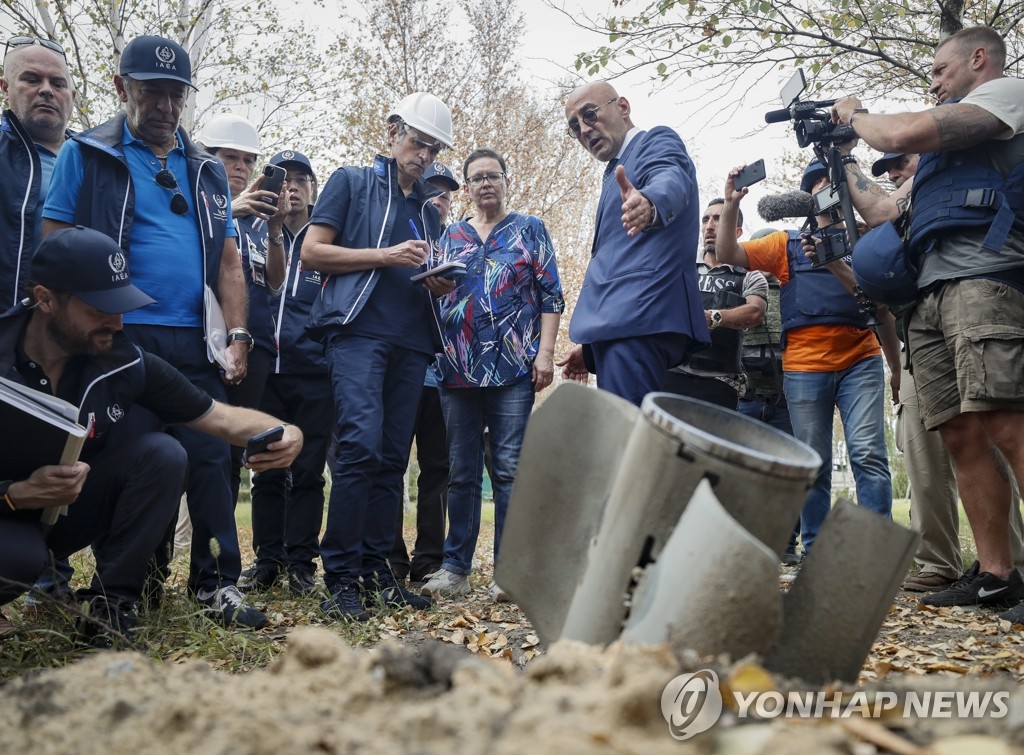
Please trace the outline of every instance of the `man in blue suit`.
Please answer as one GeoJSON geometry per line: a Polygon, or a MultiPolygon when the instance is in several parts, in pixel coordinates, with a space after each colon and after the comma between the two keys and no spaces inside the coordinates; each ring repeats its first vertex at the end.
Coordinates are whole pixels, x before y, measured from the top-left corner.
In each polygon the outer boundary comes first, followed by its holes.
{"type": "Polygon", "coordinates": [[[578,345],[560,363],[564,378],[584,382],[591,371],[597,374],[598,387],[639,405],[646,393],[661,390],[666,370],[680,363],[689,353],[711,342],[697,284],[696,266],[692,252],[698,241],[700,206],[694,167],[678,134],[664,126],[642,131],[631,122],[629,102],[607,82],[593,82],[571,92],[565,107],[569,133],[600,161],[608,163],[598,209],[591,260],[570,325],[569,336],[578,345]]]}

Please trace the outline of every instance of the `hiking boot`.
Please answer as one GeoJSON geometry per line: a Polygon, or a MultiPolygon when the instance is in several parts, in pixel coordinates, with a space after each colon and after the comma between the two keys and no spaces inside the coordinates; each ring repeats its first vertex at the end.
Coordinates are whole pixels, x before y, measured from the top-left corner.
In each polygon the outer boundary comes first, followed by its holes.
{"type": "Polygon", "coordinates": [[[288,580],[290,592],[294,596],[307,596],[313,594],[317,588],[314,571],[303,568],[293,568],[288,570],[288,580]]]}
{"type": "Polygon", "coordinates": [[[933,592],[947,588],[951,586],[957,581],[956,578],[948,577],[932,571],[921,571],[907,577],[902,584],[902,589],[906,591],[917,592],[933,592]]]}
{"type": "Polygon", "coordinates": [[[238,589],[244,593],[265,591],[274,587],[280,576],[280,569],[277,565],[267,564],[259,564],[241,575],[238,582],[238,589]]]}
{"type": "Polygon", "coordinates": [[[368,577],[364,577],[364,589],[372,600],[378,594],[385,605],[391,608],[409,606],[416,610],[421,610],[431,607],[434,602],[432,598],[419,595],[397,583],[393,575],[387,569],[373,573],[368,577]]]}
{"type": "Polygon", "coordinates": [[[236,585],[227,585],[213,590],[197,590],[196,597],[198,601],[207,607],[207,612],[211,614],[214,619],[226,627],[233,625],[249,628],[260,629],[268,623],[266,615],[246,603],[244,598],[236,585]]]}
{"type": "Polygon", "coordinates": [[[370,618],[363,605],[360,598],[360,592],[355,581],[344,581],[333,584],[327,584],[328,591],[332,594],[330,598],[320,603],[320,609],[331,618],[335,619],[365,622],[370,618]]]}
{"type": "Polygon", "coordinates": [[[937,606],[958,606],[981,605],[996,607],[1009,607],[1024,599],[1024,582],[1017,570],[1013,569],[1006,581],[986,572],[980,572],[980,563],[976,560],[962,577],[946,589],[923,597],[921,601],[924,605],[937,606]]]}
{"type": "Polygon", "coordinates": [[[124,610],[119,606],[101,597],[95,597],[83,604],[83,613],[79,618],[76,625],[77,633],[76,639],[79,644],[96,649],[135,649],[134,632],[139,622],[134,612],[124,610]]]}
{"type": "Polygon", "coordinates": [[[511,602],[511,598],[509,596],[497,583],[492,581],[489,586],[488,591],[488,597],[495,602],[506,603],[511,602]]]}
{"type": "Polygon", "coordinates": [[[435,599],[455,598],[463,596],[469,593],[471,589],[468,575],[457,574],[445,568],[441,568],[431,575],[429,579],[420,589],[421,595],[430,596],[435,599]]]}

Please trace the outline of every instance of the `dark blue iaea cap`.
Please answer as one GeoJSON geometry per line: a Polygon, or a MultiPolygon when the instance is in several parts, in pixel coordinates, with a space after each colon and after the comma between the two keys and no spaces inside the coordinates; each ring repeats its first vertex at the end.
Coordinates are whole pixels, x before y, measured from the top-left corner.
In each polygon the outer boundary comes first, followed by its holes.
{"type": "Polygon", "coordinates": [[[293,150],[284,150],[273,155],[268,162],[273,165],[285,167],[289,164],[293,164],[304,170],[315,179],[315,173],[308,157],[301,153],[293,150]]]}
{"type": "Polygon", "coordinates": [[[800,185],[800,190],[806,193],[811,193],[814,185],[822,177],[828,174],[828,170],[826,166],[817,159],[813,159],[806,167],[800,185]]]}
{"type": "Polygon", "coordinates": [[[165,79],[181,82],[197,90],[192,81],[192,68],[188,53],[177,42],[158,36],[141,36],[135,38],[126,46],[121,55],[118,72],[122,76],[127,75],[136,80],[152,80],[165,79]]]}
{"type": "Polygon", "coordinates": [[[111,314],[122,314],[156,302],[131,283],[127,258],[119,246],[108,236],[98,231],[80,226],[54,231],[39,244],[32,260],[30,280],[56,292],[69,292],[97,310],[111,314]]]}
{"type": "Polygon", "coordinates": [[[457,191],[461,186],[450,169],[442,163],[435,161],[428,166],[424,172],[423,179],[428,181],[435,180],[453,191],[457,191]]]}

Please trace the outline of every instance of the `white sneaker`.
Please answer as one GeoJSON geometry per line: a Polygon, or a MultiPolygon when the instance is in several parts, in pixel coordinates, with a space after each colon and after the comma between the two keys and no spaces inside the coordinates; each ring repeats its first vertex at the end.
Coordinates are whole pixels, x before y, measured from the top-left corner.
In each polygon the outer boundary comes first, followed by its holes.
{"type": "Polygon", "coordinates": [[[511,602],[511,598],[508,595],[497,583],[492,581],[488,589],[488,596],[491,600],[504,603],[511,602]]]}
{"type": "Polygon", "coordinates": [[[420,590],[420,594],[430,596],[436,599],[460,597],[469,593],[471,589],[468,575],[457,574],[442,567],[442,568],[433,574],[420,590]]]}

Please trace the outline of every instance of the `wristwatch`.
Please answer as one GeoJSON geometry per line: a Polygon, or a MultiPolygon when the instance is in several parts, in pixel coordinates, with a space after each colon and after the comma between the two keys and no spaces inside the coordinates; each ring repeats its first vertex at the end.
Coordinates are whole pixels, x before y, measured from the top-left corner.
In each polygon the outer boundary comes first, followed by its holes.
{"type": "Polygon", "coordinates": [[[276,236],[269,238],[269,243],[277,245],[284,245],[285,237],[283,232],[276,236]]]}
{"type": "Polygon", "coordinates": [[[248,350],[251,351],[254,346],[254,340],[251,334],[244,328],[235,328],[228,331],[227,340],[228,345],[235,341],[240,341],[248,344],[248,350]]]}
{"type": "Polygon", "coordinates": [[[715,329],[722,325],[723,317],[721,311],[717,310],[712,310],[711,315],[711,320],[710,329],[715,329]]]}
{"type": "Polygon", "coordinates": [[[16,511],[17,509],[8,494],[8,490],[15,482],[11,480],[8,480],[0,482],[0,498],[7,507],[12,511],[16,511]]]}

